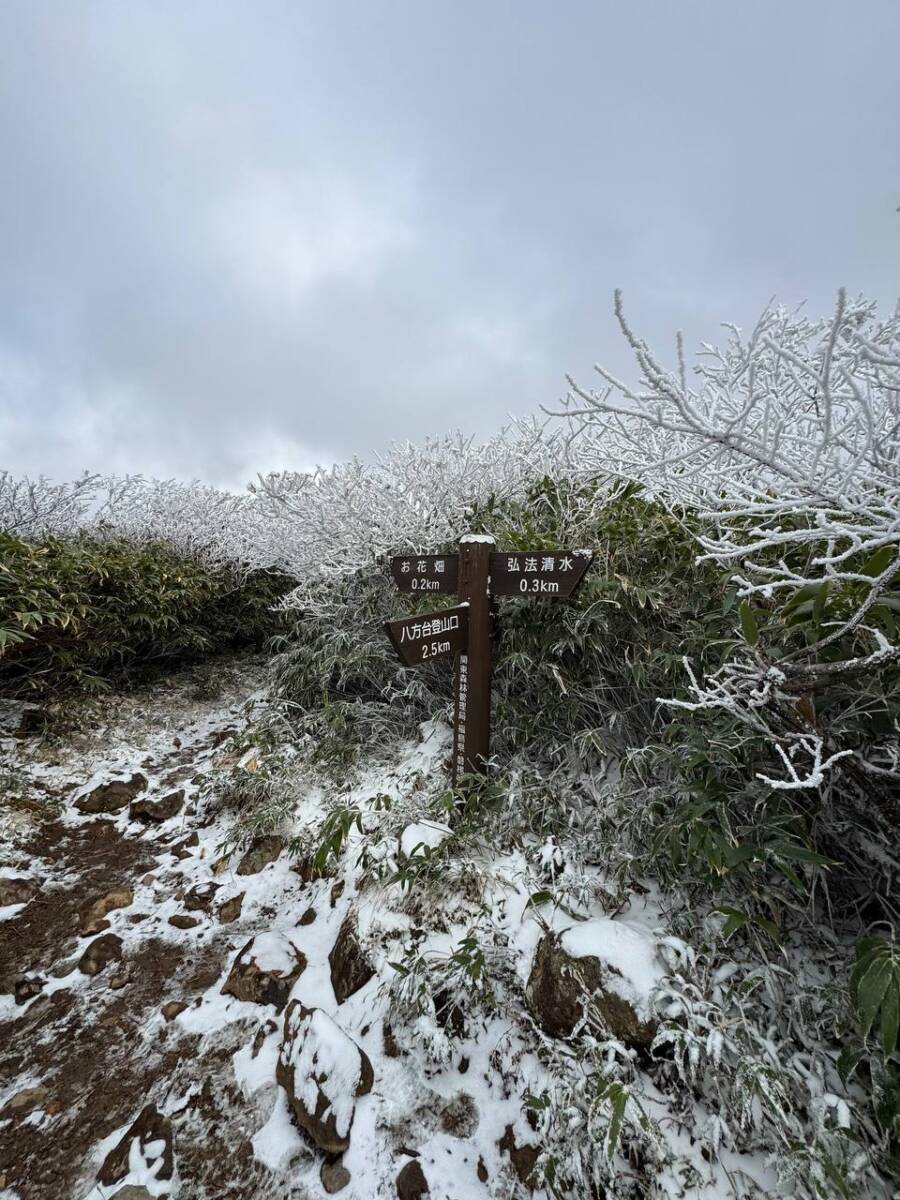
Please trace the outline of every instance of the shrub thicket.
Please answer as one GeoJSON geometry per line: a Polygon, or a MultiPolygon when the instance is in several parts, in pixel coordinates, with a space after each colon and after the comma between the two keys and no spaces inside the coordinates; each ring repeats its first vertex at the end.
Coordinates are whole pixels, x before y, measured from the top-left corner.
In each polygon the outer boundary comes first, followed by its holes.
{"type": "Polygon", "coordinates": [[[258,571],[248,576],[234,568],[210,568],[184,557],[163,543],[134,544],[121,539],[99,541],[87,536],[45,539],[37,544],[0,533],[0,684],[7,693],[50,692],[72,687],[94,692],[114,682],[128,682],[166,665],[193,661],[221,650],[262,643],[281,628],[284,620],[273,608],[291,581],[277,573],[258,571]]]}

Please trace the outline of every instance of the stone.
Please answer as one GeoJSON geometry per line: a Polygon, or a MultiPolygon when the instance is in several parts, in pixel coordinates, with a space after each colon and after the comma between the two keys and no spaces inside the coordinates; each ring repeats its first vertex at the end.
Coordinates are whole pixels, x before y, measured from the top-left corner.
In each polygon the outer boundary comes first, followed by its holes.
{"type": "Polygon", "coordinates": [[[112,990],[120,990],[128,984],[128,975],[125,973],[120,973],[111,978],[109,985],[112,990]]]}
{"type": "Polygon", "coordinates": [[[100,784],[75,802],[75,808],[83,814],[117,813],[147,788],[147,779],[143,774],[137,773],[127,780],[115,780],[100,784]]]}
{"type": "Polygon", "coordinates": [[[402,1168],[396,1179],[396,1187],[398,1200],[417,1200],[430,1193],[428,1183],[421,1166],[417,1160],[413,1159],[402,1168]]]}
{"type": "Polygon", "coordinates": [[[344,920],[338,932],[335,943],[329,955],[329,960],[332,985],[338,1005],[342,1003],[366,984],[375,974],[374,969],[364,953],[359,943],[356,917],[352,912],[344,920]]]}
{"type": "Polygon", "coordinates": [[[340,1162],[333,1162],[325,1161],[322,1166],[320,1172],[320,1180],[324,1189],[327,1194],[334,1194],[342,1190],[351,1180],[351,1175],[348,1169],[340,1162]]]}
{"type": "Polygon", "coordinates": [[[37,882],[31,879],[23,877],[0,877],[0,907],[16,904],[27,903],[37,894],[39,890],[37,882]]]}
{"type": "Polygon", "coordinates": [[[24,1089],[16,1093],[9,1099],[1,1111],[3,1116],[9,1117],[17,1114],[24,1115],[33,1110],[43,1106],[48,1094],[47,1089],[41,1086],[24,1089]]]}
{"type": "Polygon", "coordinates": [[[120,887],[109,892],[104,896],[96,900],[89,906],[83,910],[80,916],[80,930],[83,937],[97,932],[102,928],[108,928],[110,923],[103,921],[110,911],[128,906],[133,903],[133,893],[131,889],[124,887],[120,887]]]}
{"type": "Polygon", "coordinates": [[[276,1068],[276,1080],[285,1090],[296,1122],[325,1153],[342,1154],[349,1146],[356,1099],[371,1092],[374,1081],[372,1065],[364,1051],[321,1009],[307,1009],[293,1000],[285,1012],[283,1041],[276,1068]]]}
{"type": "Polygon", "coordinates": [[[222,923],[231,923],[240,917],[245,894],[243,892],[222,903],[217,909],[218,920],[222,923]]]}
{"type": "Polygon", "coordinates": [[[487,1168],[482,1157],[479,1157],[476,1172],[480,1182],[485,1183],[488,1181],[489,1175],[487,1168]]]}
{"type": "Polygon", "coordinates": [[[108,933],[96,938],[89,943],[78,962],[78,969],[86,975],[93,976],[101,972],[109,963],[122,959],[122,939],[114,934],[108,933]]]}
{"type": "Polygon", "coordinates": [[[162,822],[170,819],[178,814],[182,807],[184,799],[184,792],[181,788],[155,801],[146,797],[133,801],[130,806],[129,815],[132,819],[136,819],[148,822],[162,822]]]}
{"type": "Polygon", "coordinates": [[[129,1185],[117,1191],[114,1195],[110,1197],[110,1200],[154,1200],[153,1196],[147,1189],[142,1186],[134,1185],[129,1185]]]}
{"type": "Polygon", "coordinates": [[[154,1168],[154,1179],[162,1181],[172,1177],[173,1164],[172,1132],[168,1120],[159,1113],[154,1102],[144,1107],[138,1117],[113,1149],[108,1153],[98,1173],[98,1181],[107,1187],[122,1180],[129,1173],[129,1160],[132,1144],[137,1138],[142,1158],[154,1168]]]}
{"type": "Polygon", "coordinates": [[[512,1166],[521,1183],[532,1190],[536,1187],[538,1182],[534,1175],[534,1168],[540,1153],[540,1147],[533,1144],[525,1143],[521,1145],[517,1143],[512,1125],[507,1125],[503,1136],[497,1143],[499,1149],[508,1154],[512,1166]]]}
{"type": "Polygon", "coordinates": [[[184,906],[187,910],[209,912],[214,897],[221,885],[210,881],[195,886],[186,893],[183,900],[184,906]]]}
{"type": "Polygon", "coordinates": [[[257,935],[249,940],[238,953],[222,991],[240,1000],[262,1004],[273,1004],[278,1012],[282,1011],[287,1003],[294,984],[306,967],[307,961],[302,952],[284,935],[275,933],[257,935]]]}
{"type": "Polygon", "coordinates": [[[581,1019],[584,1000],[590,996],[591,1008],[615,1038],[632,1048],[647,1049],[653,1041],[658,1026],[650,1007],[650,991],[663,976],[652,939],[642,930],[608,918],[596,918],[560,932],[546,934],[538,945],[526,989],[526,1003],[539,1024],[552,1037],[569,1037],[581,1019]]]}
{"type": "Polygon", "coordinates": [[[316,920],[317,914],[314,908],[311,906],[306,909],[297,922],[298,926],[307,926],[311,924],[316,920]]]}
{"type": "Polygon", "coordinates": [[[179,1014],[185,1010],[188,1006],[185,1002],[177,1001],[170,1001],[161,1007],[161,1013],[166,1021],[170,1022],[176,1018],[179,1014]]]}
{"type": "Polygon", "coordinates": [[[440,1115],[440,1124],[443,1131],[451,1136],[462,1139],[472,1137],[479,1123],[478,1109],[472,1096],[464,1092],[459,1092],[443,1109],[440,1115]]]}
{"type": "Polygon", "coordinates": [[[332,887],[330,893],[330,906],[333,910],[337,903],[342,896],[344,892],[346,884],[344,880],[338,880],[332,887]]]}
{"type": "Polygon", "coordinates": [[[269,864],[277,859],[284,847],[284,839],[277,835],[264,835],[254,839],[240,861],[236,871],[237,875],[247,875],[259,873],[269,864]]]}
{"type": "Polygon", "coordinates": [[[149,915],[148,913],[140,913],[129,914],[127,919],[130,924],[135,925],[139,924],[148,919],[149,915]]]}
{"type": "Polygon", "coordinates": [[[39,995],[46,981],[38,975],[29,975],[16,980],[13,987],[14,998],[17,1005],[24,1005],[39,995]]]}
{"type": "Polygon", "coordinates": [[[174,914],[168,918],[168,923],[174,927],[183,930],[194,928],[200,924],[200,920],[187,914],[174,914]]]}

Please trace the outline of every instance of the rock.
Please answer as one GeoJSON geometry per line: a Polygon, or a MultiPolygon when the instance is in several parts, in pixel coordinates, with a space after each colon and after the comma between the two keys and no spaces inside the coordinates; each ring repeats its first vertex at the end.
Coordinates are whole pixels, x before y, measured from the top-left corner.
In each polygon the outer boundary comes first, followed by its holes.
{"type": "Polygon", "coordinates": [[[181,860],[191,856],[190,849],[199,845],[199,836],[195,831],[193,834],[172,846],[169,852],[178,859],[181,860]]]}
{"type": "Polygon", "coordinates": [[[247,875],[259,873],[266,866],[277,859],[284,846],[284,839],[277,835],[267,835],[255,838],[241,859],[236,871],[237,875],[247,875]]]}
{"type": "Polygon", "coordinates": [[[128,982],[128,975],[125,973],[120,973],[111,978],[109,985],[112,990],[119,990],[126,986],[128,982]]]}
{"type": "Polygon", "coordinates": [[[104,934],[88,944],[78,963],[78,969],[83,973],[90,976],[98,974],[110,963],[122,959],[122,939],[114,934],[104,934]]]}
{"type": "Polygon", "coordinates": [[[132,1143],[137,1139],[141,1156],[148,1165],[155,1165],[154,1179],[162,1181],[171,1178],[173,1166],[172,1135],[170,1124],[158,1111],[154,1103],[149,1103],[143,1110],[115,1147],[107,1155],[98,1173],[98,1181],[106,1187],[118,1182],[128,1174],[132,1143]]]}
{"type": "Polygon", "coordinates": [[[80,929],[82,935],[89,935],[109,927],[109,923],[104,921],[107,914],[115,909],[127,907],[133,903],[133,893],[130,888],[121,887],[111,891],[104,896],[96,900],[88,907],[82,911],[80,918],[80,929]]]}
{"type": "Polygon", "coordinates": [[[182,807],[184,798],[184,791],[180,789],[171,792],[160,799],[155,801],[145,797],[130,804],[129,816],[133,819],[156,822],[162,822],[170,819],[178,814],[182,807]]]}
{"type": "Polygon", "coordinates": [[[297,922],[298,926],[307,926],[313,923],[316,919],[317,915],[315,909],[311,906],[306,909],[297,922]]]}
{"type": "Polygon", "coordinates": [[[188,891],[184,897],[184,907],[190,911],[198,911],[209,912],[214,897],[221,885],[210,881],[197,885],[188,891]]]}
{"type": "Polygon", "coordinates": [[[3,1116],[8,1117],[18,1114],[24,1115],[37,1108],[42,1107],[47,1097],[47,1089],[42,1086],[24,1089],[16,1093],[9,1099],[1,1111],[3,1116]]]}
{"type": "Polygon", "coordinates": [[[356,1099],[370,1092],[374,1081],[372,1066],[365,1052],[321,1009],[307,1009],[294,1000],[285,1011],[284,1036],[276,1070],[277,1081],[285,1090],[297,1124],[327,1153],[342,1154],[349,1146],[356,1099]]]}
{"type": "Polygon", "coordinates": [[[472,1096],[462,1091],[446,1105],[440,1115],[440,1122],[442,1130],[452,1136],[460,1139],[472,1137],[479,1123],[478,1109],[472,1096]]]}
{"type": "Polygon", "coordinates": [[[242,905],[245,894],[243,892],[238,895],[224,902],[218,907],[217,912],[218,919],[222,923],[230,923],[238,919],[241,915],[242,905]]]}
{"type": "Polygon", "coordinates": [[[388,1023],[383,1023],[383,1049],[385,1056],[392,1058],[397,1058],[401,1056],[401,1050],[391,1027],[388,1023]]]}
{"type": "Polygon", "coordinates": [[[343,894],[346,885],[344,880],[338,880],[332,887],[330,893],[330,907],[333,909],[343,894]]]}
{"type": "Polygon", "coordinates": [[[46,724],[46,714],[38,704],[13,700],[1,700],[0,705],[0,737],[15,737],[21,739],[43,731],[46,724]]]}
{"type": "Polygon", "coordinates": [[[540,1147],[536,1145],[525,1143],[521,1145],[517,1144],[512,1125],[507,1125],[503,1136],[497,1143],[499,1149],[509,1155],[510,1161],[517,1176],[522,1184],[532,1190],[536,1187],[538,1182],[533,1173],[535,1165],[540,1153],[540,1147]]]}
{"type": "Polygon", "coordinates": [[[188,1007],[186,1003],[179,1001],[170,1001],[161,1007],[161,1013],[166,1021],[170,1022],[188,1007]]]}
{"type": "Polygon", "coordinates": [[[351,1175],[348,1169],[340,1162],[333,1163],[326,1161],[322,1166],[320,1172],[320,1180],[324,1189],[327,1194],[334,1194],[342,1190],[351,1180],[351,1175]]]}
{"type": "Polygon", "coordinates": [[[138,913],[130,914],[127,919],[130,924],[135,925],[139,924],[148,919],[149,915],[148,913],[138,913]]]}
{"type": "Polygon", "coordinates": [[[396,1179],[396,1185],[398,1200],[418,1200],[429,1193],[429,1187],[420,1163],[414,1159],[406,1164],[399,1173],[396,1179]]]}
{"type": "Polygon", "coordinates": [[[366,984],[374,975],[374,970],[363,952],[359,942],[356,918],[351,912],[344,920],[338,932],[335,943],[329,955],[332,986],[339,1005],[366,984]]]}
{"type": "Polygon", "coordinates": [[[117,1191],[114,1195],[110,1197],[110,1200],[154,1200],[153,1196],[145,1187],[134,1185],[129,1185],[117,1191]]]}
{"type": "Polygon", "coordinates": [[[538,945],[526,989],[526,1003],[545,1032],[557,1037],[568,1037],[581,1019],[585,996],[591,996],[591,1006],[614,1037],[633,1048],[648,1048],[656,1034],[657,1022],[653,1017],[650,994],[664,974],[656,957],[653,939],[643,931],[624,922],[607,918],[597,918],[571,927],[560,934],[547,933],[538,945]]]}
{"type": "Polygon", "coordinates": [[[0,907],[16,904],[27,903],[37,894],[39,890],[37,882],[31,879],[23,877],[0,877],[0,907]]]}
{"type": "Polygon", "coordinates": [[[75,808],[84,814],[115,813],[122,809],[147,787],[147,778],[142,774],[136,773],[128,780],[115,780],[98,785],[92,791],[81,797],[75,803],[75,808]]]}
{"type": "Polygon", "coordinates": [[[292,987],[306,966],[306,958],[288,938],[279,933],[267,933],[251,938],[238,953],[222,991],[244,1001],[273,1005],[279,1013],[287,1003],[292,987]]]}
{"type": "Polygon", "coordinates": [[[141,880],[141,883],[146,886],[150,886],[154,882],[156,877],[154,873],[149,872],[143,876],[141,880]]]}
{"type": "Polygon", "coordinates": [[[36,974],[20,978],[14,983],[13,992],[16,1005],[24,1005],[41,993],[46,980],[36,974]]]}
{"type": "Polygon", "coordinates": [[[489,1175],[487,1168],[482,1157],[479,1157],[476,1172],[480,1182],[485,1183],[488,1181],[489,1175]]]}
{"type": "Polygon", "coordinates": [[[176,914],[168,918],[168,923],[177,928],[183,930],[194,928],[200,924],[200,919],[184,914],[176,914]]]}

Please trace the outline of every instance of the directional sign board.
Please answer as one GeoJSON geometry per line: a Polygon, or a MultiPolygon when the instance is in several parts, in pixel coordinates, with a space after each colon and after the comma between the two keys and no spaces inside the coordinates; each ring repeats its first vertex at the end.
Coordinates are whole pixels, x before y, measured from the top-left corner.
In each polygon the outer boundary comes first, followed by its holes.
{"type": "Polygon", "coordinates": [[[441,594],[456,594],[458,583],[458,555],[454,553],[446,555],[410,555],[391,558],[391,572],[400,591],[418,594],[430,592],[441,594]]]}
{"type": "Polygon", "coordinates": [[[554,550],[519,553],[492,553],[490,559],[490,590],[493,595],[531,597],[568,598],[573,594],[594,558],[591,553],[577,550],[554,550]]]}
{"type": "Polygon", "coordinates": [[[383,626],[405,666],[421,666],[435,659],[467,651],[468,642],[469,607],[465,604],[449,609],[388,622],[383,626]]]}

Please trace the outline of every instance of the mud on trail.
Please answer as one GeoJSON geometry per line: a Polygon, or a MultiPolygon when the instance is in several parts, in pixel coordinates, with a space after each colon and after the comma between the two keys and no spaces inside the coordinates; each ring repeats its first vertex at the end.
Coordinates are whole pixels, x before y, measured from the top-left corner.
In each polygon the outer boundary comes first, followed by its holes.
{"type": "MultiPolygon", "coordinates": [[[[231,868],[212,880],[220,829],[202,827],[197,802],[208,774],[225,753],[221,746],[238,723],[241,705],[261,682],[261,663],[249,658],[239,663],[216,699],[199,699],[195,673],[158,690],[86,708],[92,726],[62,735],[4,739],[0,801],[0,1197],[21,1200],[98,1200],[131,1185],[129,1196],[156,1195],[179,1182],[181,1195],[200,1198],[272,1195],[273,1173],[254,1159],[248,1133],[264,1122],[235,1079],[232,1057],[257,1036],[261,1024],[248,1003],[246,1018],[235,1013],[220,1031],[202,1016],[207,993],[216,998],[236,952],[259,921],[259,906],[247,902],[237,919],[224,921],[214,907],[238,893],[231,868]],[[143,1176],[126,1160],[114,1160],[116,1146],[149,1103],[160,1113],[158,1128],[175,1149],[176,1180],[151,1163],[143,1176]],[[124,786],[111,796],[102,789],[115,780],[124,786]],[[152,815],[156,801],[178,796],[152,815]]],[[[286,1180],[277,1195],[301,1196],[286,1180]]]]}

